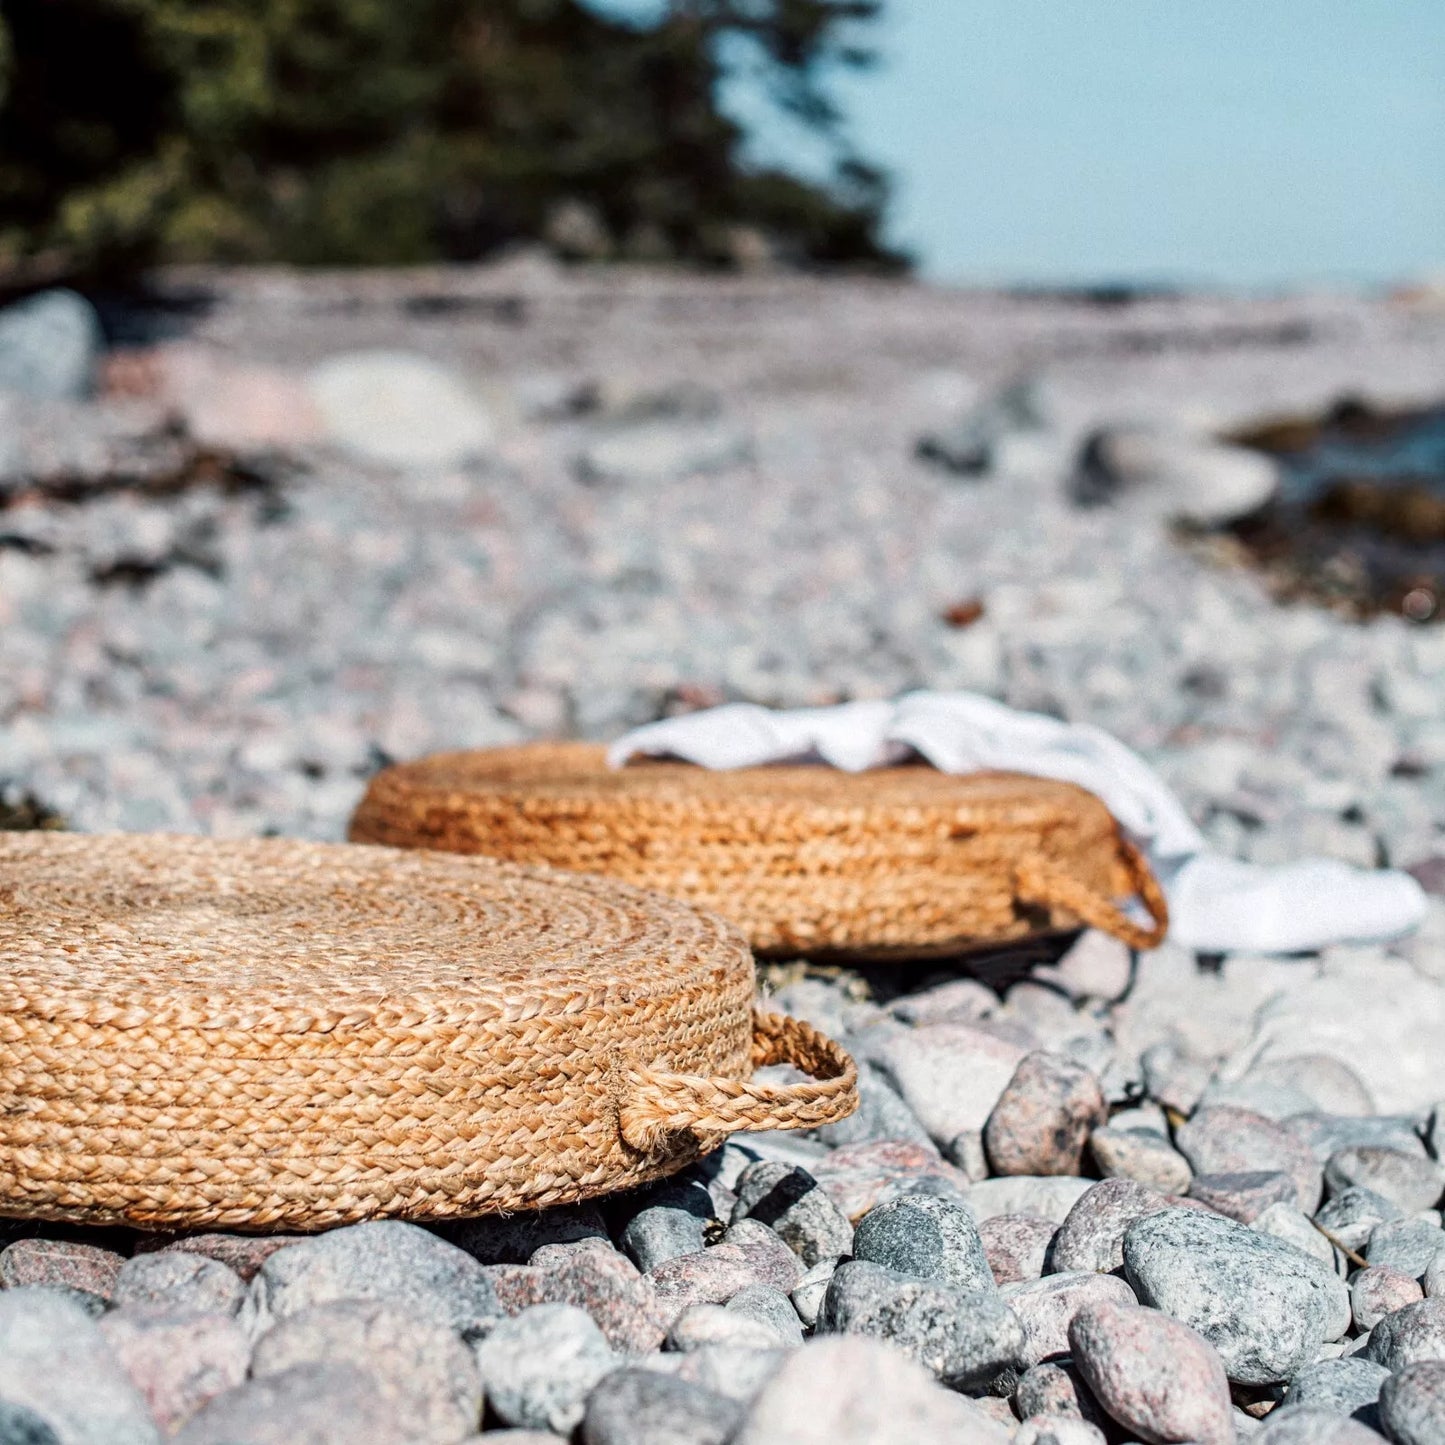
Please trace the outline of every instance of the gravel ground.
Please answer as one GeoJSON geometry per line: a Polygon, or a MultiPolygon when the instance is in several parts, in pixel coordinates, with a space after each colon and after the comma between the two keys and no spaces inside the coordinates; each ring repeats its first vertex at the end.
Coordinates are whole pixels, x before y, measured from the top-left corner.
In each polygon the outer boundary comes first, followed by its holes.
{"type": "MultiPolygon", "coordinates": [[[[1268,862],[1312,852],[1413,867],[1431,889],[1445,885],[1445,629],[1274,606],[1258,577],[1178,543],[1147,489],[1081,510],[1066,485],[1086,432],[1137,421],[1212,431],[1361,394],[1388,403],[1439,400],[1445,317],[1424,307],[1354,299],[1149,299],[1118,307],[867,283],[566,272],[526,259],[474,272],[371,276],[169,275],[167,308],[108,314],[130,354],[110,362],[111,401],[11,406],[0,429],[0,784],[82,827],[338,836],[368,774],[384,760],[437,748],[567,733],[601,738],[667,711],[732,698],[787,705],[963,686],[1109,728],[1157,764],[1221,848],[1268,862]],[[378,462],[365,409],[305,382],[318,363],[376,346],[418,352],[445,367],[437,409],[408,432],[406,465],[378,462]],[[986,441],[979,471],[959,476],[914,455],[927,433],[986,441]],[[1030,376],[1026,411],[1000,387],[1030,376]],[[436,459],[459,436],[471,459],[436,459]]],[[[863,1109],[815,1138],[745,1136],[650,1195],[438,1233],[373,1223],[305,1242],[210,1236],[178,1242],[19,1225],[0,1261],[0,1442],[458,1442],[481,1428],[521,1445],[570,1434],[587,1445],[871,1441],[1438,1441],[1445,1438],[1445,1131],[1438,1040],[1445,1035],[1445,907],[1397,949],[1333,949],[1316,958],[1199,960],[1170,945],[1138,959],[1097,934],[1021,981],[769,969],[776,1002],[843,1037],[863,1069],[863,1109]]]]}

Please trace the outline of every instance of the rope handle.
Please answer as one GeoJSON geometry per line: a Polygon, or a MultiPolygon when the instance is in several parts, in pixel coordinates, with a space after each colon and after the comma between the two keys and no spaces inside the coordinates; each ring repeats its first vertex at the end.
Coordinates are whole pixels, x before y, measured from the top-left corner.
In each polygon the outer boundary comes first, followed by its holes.
{"type": "Polygon", "coordinates": [[[1089,926],[1111,934],[1137,950],[1158,947],[1168,930],[1168,907],[1162,890],[1140,850],[1121,835],[1118,839],[1118,858],[1129,880],[1131,892],[1141,900],[1153,923],[1146,927],[1128,918],[1117,906],[1053,864],[1037,856],[1027,857],[1016,866],[1016,884],[1019,897],[1026,902],[1064,909],[1089,926]]]}
{"type": "Polygon", "coordinates": [[[663,1150],[670,1135],[685,1133],[703,1136],[750,1130],[798,1130],[821,1126],[848,1117],[858,1106],[856,1065],[845,1050],[807,1023],[787,1016],[755,1010],[753,1016],[752,1067],[788,1062],[810,1076],[809,1081],[783,1085],[636,1070],[629,1074],[631,1094],[618,1113],[624,1141],[642,1152],[663,1150]]]}

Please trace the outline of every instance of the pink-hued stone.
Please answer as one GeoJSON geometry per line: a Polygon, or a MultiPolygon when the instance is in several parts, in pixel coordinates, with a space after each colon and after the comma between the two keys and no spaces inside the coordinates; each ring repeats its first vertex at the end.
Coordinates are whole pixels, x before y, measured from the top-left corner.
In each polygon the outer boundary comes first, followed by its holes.
{"type": "Polygon", "coordinates": [[[1175,1442],[1196,1442],[1200,1445],[1231,1445],[1235,1438],[1229,1387],[1223,1363],[1214,1348],[1193,1329],[1157,1311],[1127,1304],[1097,1303],[1080,1308],[1068,1330],[1074,1361],[1094,1394],[1111,1416],[1150,1445],[1171,1445],[1175,1442]]]}
{"type": "Polygon", "coordinates": [[[1167,1198],[1147,1186],[1125,1179],[1106,1179],[1093,1186],[1076,1202],[1060,1229],[1053,1246],[1052,1268],[1057,1271],[1119,1272],[1123,1267],[1123,1239],[1125,1231],[1136,1220],[1167,1206],[1167,1198]]]}
{"type": "Polygon", "coordinates": [[[1136,1298],[1128,1283],[1116,1275],[1069,1273],[1050,1275],[1036,1281],[1003,1288],[1005,1302],[1023,1324],[1026,1338],[1025,1364],[1031,1365],[1070,1355],[1069,1328],[1077,1312],[1090,1304],[1105,1303],[1136,1304],[1136,1298]]]}
{"type": "Polygon", "coordinates": [[[1175,1144],[1197,1175],[1205,1175],[1262,1171],[1282,1171],[1288,1173],[1297,1187],[1299,1207],[1311,1214],[1318,1205],[1322,1190],[1323,1170],[1310,1147],[1279,1123],[1249,1110],[1227,1105],[1203,1107],[1176,1132],[1175,1144]]]}
{"type": "Polygon", "coordinates": [[[1024,1214],[1001,1214],[985,1220],[978,1227],[988,1262],[995,1279],[1000,1285],[1037,1279],[1042,1276],[1049,1247],[1060,1227],[1040,1216],[1024,1214]]]}
{"type": "Polygon", "coordinates": [[[1385,1266],[1372,1266],[1356,1272],[1350,1281],[1351,1308],[1356,1329],[1360,1334],[1368,1333],[1379,1320],[1425,1298],[1420,1281],[1395,1269],[1385,1266]]]}
{"type": "Polygon", "coordinates": [[[170,1314],[148,1306],[123,1306],[100,1318],[100,1328],[120,1364],[140,1392],[164,1433],[171,1434],[213,1397],[239,1385],[245,1379],[252,1349],[244,1329],[227,1314],[170,1314]]]}
{"type": "Polygon", "coordinates": [[[121,1255],[111,1250],[72,1241],[30,1238],[15,1241],[0,1252],[0,1287],[11,1288],[26,1286],[69,1286],[109,1299],[124,1260],[121,1255]]]}
{"type": "Polygon", "coordinates": [[[984,1131],[985,1150],[994,1172],[1003,1175],[1079,1175],[1090,1132],[1105,1123],[1109,1114],[1098,1079],[1087,1068],[1069,1058],[1045,1052],[1034,1052],[1021,1061],[988,1118],[984,1131]]]}
{"type": "Polygon", "coordinates": [[[214,1232],[183,1236],[155,1235],[143,1237],[136,1247],[136,1254],[151,1252],[181,1252],[198,1254],[220,1262],[236,1272],[246,1282],[255,1275],[270,1256],[283,1247],[301,1242],[307,1236],[297,1235],[248,1235],[214,1232]]]}

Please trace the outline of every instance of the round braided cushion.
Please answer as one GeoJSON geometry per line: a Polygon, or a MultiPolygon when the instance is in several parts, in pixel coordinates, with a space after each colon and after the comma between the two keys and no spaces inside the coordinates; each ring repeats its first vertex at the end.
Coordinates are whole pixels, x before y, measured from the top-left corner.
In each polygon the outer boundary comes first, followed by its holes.
{"type": "Polygon", "coordinates": [[[228,842],[162,837],[0,834],[0,1214],[162,1228],[210,1226],[317,1228],[374,1216],[433,1217],[536,1207],[585,1198],[669,1174],[738,1128],[807,1128],[845,1116],[857,1103],[849,1058],[801,1022],[753,1013],[754,963],[734,927],[676,901],[600,879],[445,855],[274,840],[228,842]],[[793,1061],[819,1078],[789,1085],[750,1080],[755,1063],[793,1061]]]}
{"type": "Polygon", "coordinates": [[[1088,922],[1141,947],[1158,943],[1167,924],[1164,900],[1146,865],[1096,796],[1067,783],[1003,772],[953,776],[919,764],[850,774],[819,766],[775,766],[713,772],[687,763],[646,761],[611,770],[597,745],[537,744],[445,754],[387,768],[374,777],[350,824],[353,840],[471,853],[601,874],[663,891],[737,921],[759,953],[840,951],[887,957],[949,952],[1088,922]],[[1112,900],[1135,892],[1146,902],[1154,922],[1142,926],[1121,913],[1112,900]]]}

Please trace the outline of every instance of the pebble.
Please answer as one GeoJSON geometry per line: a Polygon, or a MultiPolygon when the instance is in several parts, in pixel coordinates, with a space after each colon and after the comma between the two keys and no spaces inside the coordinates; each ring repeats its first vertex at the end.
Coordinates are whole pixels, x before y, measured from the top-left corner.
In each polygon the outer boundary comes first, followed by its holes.
{"type": "Polygon", "coordinates": [[[1438,1164],[1419,1155],[1377,1145],[1355,1145],[1332,1154],[1325,1165],[1325,1183],[1332,1196],[1354,1187],[1367,1188],[1391,1201],[1407,1214],[1435,1208],[1445,1192],[1445,1170],[1438,1164]]]}
{"type": "Polygon", "coordinates": [[[281,1234],[271,1235],[243,1235],[214,1232],[171,1238],[163,1235],[142,1237],[136,1248],[136,1256],[148,1252],[196,1254],[217,1261],[232,1270],[245,1282],[249,1283],[267,1259],[278,1250],[292,1244],[304,1242],[307,1236],[281,1234]]]}
{"type": "Polygon", "coordinates": [[[699,1253],[668,1260],[647,1275],[665,1312],[674,1316],[689,1305],[699,1303],[723,1303],[748,1285],[763,1284],[788,1293],[801,1281],[805,1270],[797,1256],[769,1229],[758,1220],[748,1218],[731,1226],[720,1242],[699,1253]]]}
{"type": "Polygon", "coordinates": [[[1070,489],[1075,501],[1087,505],[1120,500],[1198,527],[1212,527],[1232,522],[1258,511],[1273,497],[1279,485],[1279,464],[1273,458],[1241,447],[1214,442],[1200,436],[1147,427],[1107,426],[1092,432],[1083,443],[1070,489]]]}
{"type": "Polygon", "coordinates": [[[1384,1265],[1417,1279],[1422,1279],[1432,1264],[1445,1256],[1445,1230],[1423,1219],[1399,1219],[1379,1223],[1371,1230],[1363,1254],[1370,1265],[1384,1265]]]}
{"type": "Polygon", "coordinates": [[[302,380],[288,368],[240,362],[218,350],[181,342],[160,345],[145,354],[153,369],[158,401],[168,414],[181,418],[187,434],[205,447],[245,453],[292,452],[320,441],[323,423],[302,380]]]}
{"type": "Polygon", "coordinates": [[[1149,1098],[1165,1107],[1186,1115],[1193,1113],[1212,1078],[1213,1068],[1210,1063],[1193,1055],[1173,1042],[1165,1040],[1145,1049],[1140,1058],[1144,1082],[1149,1098]]]}
{"type": "Polygon", "coordinates": [[[583,1310],[569,1305],[544,1303],[499,1324],[474,1347],[488,1408],[506,1425],[570,1433],[582,1419],[586,1398],[593,1386],[617,1366],[617,1359],[600,1330],[583,1310]]]}
{"type": "Polygon", "coordinates": [[[1036,1415],[1071,1416],[1102,1426],[1106,1420],[1105,1413],[1076,1364],[1071,1360],[1034,1364],[1023,1373],[1013,1396],[1014,1409],[1019,1419],[1024,1420],[1036,1415]]]}
{"type": "Polygon", "coordinates": [[[89,395],[103,339],[99,318],[91,304],[73,290],[55,289],[39,293],[0,309],[0,392],[8,391],[39,400],[75,400],[89,395]]]}
{"type": "Polygon", "coordinates": [[[1427,1299],[1388,1315],[1373,1327],[1364,1355],[1393,1373],[1422,1360],[1445,1361],[1445,1300],[1427,1299]]]}
{"type": "Polygon", "coordinates": [[[1425,1361],[1409,1365],[1387,1379],[1381,1386],[1379,1412],[1389,1439],[1397,1445],[1438,1445],[1445,1437],[1445,1363],[1438,1361],[1425,1361]]]}
{"type": "Polygon", "coordinates": [[[1380,1435],[1357,1421],[1310,1407],[1293,1406],[1272,1411],[1258,1432],[1252,1437],[1253,1445],[1380,1445],[1380,1435]]]}
{"type": "Polygon", "coordinates": [[[1374,1266],[1354,1272],[1349,1284],[1355,1330],[1362,1334],[1368,1333],[1380,1319],[1424,1298],[1422,1287],[1417,1279],[1385,1266],[1374,1266]]]}
{"type": "Polygon", "coordinates": [[[1188,1163],[1163,1135],[1149,1130],[1120,1128],[1108,1126],[1093,1130],[1089,1143],[1090,1152],[1101,1176],[1128,1179],[1169,1194],[1184,1194],[1188,1189],[1193,1174],[1188,1163]]]}
{"type": "Polygon", "coordinates": [[[968,1292],[991,1291],[996,1285],[977,1226],[968,1207],[947,1199],[930,1196],[906,1196],[871,1210],[858,1224],[851,1251],[855,1258],[875,1263],[892,1270],[938,1280],[968,1292]]]}
{"type": "Polygon", "coordinates": [[[1015,1176],[989,1179],[969,1187],[965,1199],[980,1225],[992,1217],[1005,1214],[1038,1216],[1061,1226],[1080,1198],[1097,1182],[1089,1179],[1054,1176],[1015,1176]]]}
{"type": "Polygon", "coordinates": [[[1276,1204],[1284,1204],[1297,1211],[1299,1199],[1296,1183],[1289,1174],[1277,1171],[1248,1171],[1240,1173],[1208,1174],[1195,1175],[1187,1195],[1217,1212],[1244,1224],[1250,1224],[1267,1209],[1276,1204]]]}
{"type": "Polygon", "coordinates": [[[1280,1122],[1298,1114],[1309,1112],[1318,1107],[1317,1102],[1301,1089],[1291,1085],[1247,1075],[1243,1079],[1227,1080],[1215,1077],[1201,1095],[1198,1107],[1232,1106],[1242,1108],[1280,1122]]]}
{"type": "Polygon", "coordinates": [[[806,1272],[790,1294],[790,1299],[796,1312],[804,1327],[810,1330],[814,1327],[833,1275],[840,1260],[835,1258],[820,1261],[806,1272]]]}
{"type": "Polygon", "coordinates": [[[1165,1198],[1153,1189],[1129,1180],[1109,1179],[1095,1184],[1082,1194],[1065,1219],[1053,1241],[1049,1261],[1052,1271],[1123,1273],[1123,1236],[1132,1222],[1167,1206],[1165,1198]]]}
{"type": "Polygon", "coordinates": [[[742,1249],[758,1273],[758,1278],[748,1283],[767,1284],[786,1293],[795,1287],[805,1271],[805,1267],[773,1230],[756,1218],[745,1218],[730,1225],[722,1237],[721,1244],[742,1249]]]}
{"type": "Polygon", "coordinates": [[[1105,1434],[1093,1424],[1071,1417],[1055,1417],[1042,1415],[1028,1418],[1020,1424],[1013,1437],[1013,1445],[1107,1445],[1105,1434]]]}
{"type": "Polygon", "coordinates": [[[1050,1248],[1060,1226],[1040,1216],[1024,1214],[998,1214],[986,1219],[977,1227],[991,1273],[999,1285],[1036,1279],[1042,1277],[1050,1248]]]}
{"type": "Polygon", "coordinates": [[[1322,1170],[1312,1151],[1283,1126],[1259,1114],[1229,1105],[1201,1109],[1177,1131],[1174,1141],[1197,1175],[1283,1170],[1294,1180],[1300,1205],[1309,1213],[1319,1205],[1322,1186],[1322,1170]]]}
{"type": "Polygon", "coordinates": [[[67,1286],[109,1300],[125,1260],[112,1250],[72,1241],[25,1238],[13,1242],[0,1251],[0,1288],[8,1289],[26,1286],[67,1286]]]}
{"type": "Polygon", "coordinates": [[[1327,1268],[1339,1273],[1343,1272],[1344,1259],[1308,1217],[1291,1204],[1277,1203],[1266,1208],[1248,1226],[1255,1231],[1281,1241],[1316,1259],[1327,1268]]]}
{"type": "Polygon", "coordinates": [[[1389,1372],[1366,1358],[1352,1357],[1317,1361],[1302,1368],[1290,1382],[1282,1402],[1286,1406],[1303,1406],[1345,1416],[1352,1416],[1372,1428],[1377,1428],[1376,1404],[1383,1382],[1389,1378],[1389,1372]]]}
{"type": "Polygon", "coordinates": [[[580,1437],[584,1445],[724,1445],[738,1425],[742,1410],[737,1401],[688,1381],[646,1369],[619,1369],[606,1376],[587,1396],[580,1437]]]}
{"type": "Polygon", "coordinates": [[[595,1240],[610,1247],[611,1239],[600,1210],[594,1202],[584,1202],[576,1205],[504,1215],[493,1215],[449,1223],[439,1233],[484,1265],[529,1262],[540,1248],[550,1245],[595,1240]]]}
{"type": "Polygon", "coordinates": [[[1330,1054],[1308,1053],[1261,1060],[1251,1068],[1247,1078],[1296,1090],[1313,1100],[1309,1112],[1320,1111],[1345,1116],[1368,1116],[1376,1113],[1376,1102],[1356,1071],[1330,1054]]]}
{"type": "Polygon", "coordinates": [[[445,468],[491,452],[495,428],[479,398],[455,373],[423,356],[394,351],[373,351],[336,355],[320,365],[310,374],[308,390],[330,440],[363,460],[401,468],[445,468]]]}
{"type": "Polygon", "coordinates": [[[1131,950],[1125,943],[1101,931],[1090,929],[1084,931],[1056,965],[1036,968],[1032,974],[1036,979],[1047,978],[1064,988],[1076,999],[1116,1000],[1127,991],[1133,971],[1131,950]]]}
{"type": "MultiPolygon", "coordinates": [[[[968,977],[954,978],[906,993],[891,1002],[887,1008],[890,1016],[905,1023],[917,1026],[945,1023],[978,1023],[994,1019],[999,1015],[1000,1005],[998,994],[980,979],[968,977]]],[[[889,1038],[898,1038],[899,1034],[890,1034],[889,1038]]]]}
{"type": "Polygon", "coordinates": [[[644,1273],[665,1261],[701,1251],[706,1245],[706,1227],[715,1214],[711,1197],[701,1185],[688,1182],[667,1191],[633,1215],[621,1231],[618,1242],[644,1273]]]}
{"type": "MultiPolygon", "coordinates": [[[[61,1445],[158,1445],[159,1436],[143,1398],[119,1363],[97,1324],[76,1304],[46,1287],[11,1286],[0,1292],[0,1400],[14,1412],[26,1412],[61,1445]]],[[[47,1436],[32,1430],[29,1440],[17,1430],[17,1445],[46,1441],[47,1436]]]]}
{"type": "Polygon", "coordinates": [[[1445,1298],[1445,1255],[1438,1256],[1430,1263],[1421,1279],[1426,1298],[1445,1298]]]}
{"type": "Polygon", "coordinates": [[[1231,1382],[1247,1385],[1267,1385],[1286,1380],[1314,1358],[1321,1344],[1344,1335],[1351,1321],[1346,1285],[1321,1263],[1283,1243],[1218,1215],[1172,1208],[1134,1222],[1124,1236],[1125,1273],[1142,1303],[1153,1306],[1198,1330],[1220,1354],[1231,1382]]]}
{"type": "Polygon", "coordinates": [[[571,1304],[586,1310],[614,1348],[627,1353],[641,1353],[658,1347],[669,1316],[651,1280],[642,1276],[636,1266],[620,1252],[590,1237],[567,1244],[542,1245],[533,1253],[531,1266],[495,1267],[488,1270],[501,1304],[509,1315],[538,1302],[571,1304]],[[499,1277],[506,1271],[510,1279],[499,1277]]]}
{"type": "Polygon", "coordinates": [[[969,1397],[980,1411],[996,1423],[1004,1425],[1011,1431],[1016,1428],[1016,1417],[1006,1393],[994,1393],[1001,1385],[1011,1388],[1017,1379],[1017,1371],[1009,1371],[991,1384],[989,1394],[974,1394],[969,1397]]]}
{"type": "Polygon", "coordinates": [[[1036,387],[1027,379],[980,400],[946,425],[925,432],[915,444],[915,455],[955,476],[976,478],[998,470],[1004,460],[1006,442],[1018,433],[1031,434],[1044,430],[1046,425],[1037,404],[1036,387]]]}
{"type": "Polygon", "coordinates": [[[688,1307],[673,1321],[666,1337],[666,1348],[683,1353],[713,1345],[746,1349],[773,1349],[801,1342],[801,1328],[794,1317],[796,1339],[785,1338],[771,1325],[716,1304],[697,1304],[688,1307]]]}
{"type": "Polygon", "coordinates": [[[952,1445],[1007,1445],[1013,1432],[995,1422],[970,1399],[937,1385],[929,1373],[895,1347],[870,1338],[849,1336],[813,1340],[792,1354],[748,1410],[731,1445],[917,1445],[923,1441],[952,1445]]]}
{"type": "Polygon", "coordinates": [[[656,1267],[647,1275],[665,1312],[673,1317],[691,1305],[702,1303],[722,1303],[747,1285],[762,1282],[756,1262],[740,1245],[720,1243],[701,1252],[673,1258],[656,1267]]]}
{"type": "Polygon", "coordinates": [[[251,1343],[242,1327],[227,1313],[175,1314],[148,1307],[123,1306],[110,1310],[99,1322],[100,1331],[164,1434],[172,1434],[214,1396],[240,1385],[246,1377],[252,1353],[251,1343]]]}
{"type": "Polygon", "coordinates": [[[1316,1159],[1322,1166],[1335,1154],[1344,1149],[1361,1146],[1378,1146],[1425,1157],[1425,1148],[1410,1118],[1386,1115],[1355,1117],[1319,1112],[1294,1116],[1283,1123],[1288,1132],[1309,1146],[1316,1159]]]}
{"type": "Polygon", "coordinates": [[[651,1355],[632,1362],[651,1368],[659,1366],[681,1378],[744,1404],[752,1400],[778,1371],[789,1354],[788,1350],[747,1348],[717,1345],[707,1345],[684,1354],[651,1355]]]}
{"type": "Polygon", "coordinates": [[[453,1439],[479,1427],[483,1389],[473,1354],[450,1328],[383,1301],[346,1300],[320,1305],[286,1318],[262,1336],[255,1346],[251,1369],[253,1378],[266,1378],[303,1365],[334,1364],[353,1366],[371,1376],[383,1396],[423,1439],[453,1439]]]}
{"type": "Polygon", "coordinates": [[[983,1127],[985,1151],[993,1171],[1001,1175],[1079,1175],[1089,1133],[1106,1122],[1109,1113],[1097,1078],[1086,1068],[1068,1058],[1047,1052],[1034,1052],[1021,1060],[983,1127]]]}
{"type": "Polygon", "coordinates": [[[691,475],[718,471],[747,461],[753,448],[749,435],[722,419],[691,421],[665,421],[623,426],[605,431],[589,442],[576,459],[577,474],[588,482],[654,484],[675,481],[691,475]]]}
{"type": "Polygon", "coordinates": [[[733,1296],[724,1307],[728,1312],[761,1323],[775,1335],[772,1344],[786,1347],[802,1343],[802,1329],[797,1312],[789,1296],[766,1285],[754,1285],[746,1287],[733,1296]]]}
{"type": "Polygon", "coordinates": [[[830,1284],[816,1328],[825,1333],[861,1334],[896,1344],[953,1388],[980,1388],[1022,1360],[1026,1336],[1019,1319],[993,1292],[971,1293],[861,1260],[841,1263],[830,1284]]]}
{"type": "Polygon", "coordinates": [[[309,1445],[313,1442],[345,1441],[345,1445],[423,1445],[424,1438],[384,1395],[375,1379],[362,1369],[336,1363],[302,1365],[264,1378],[253,1378],[212,1398],[172,1438],[176,1445],[309,1445]]]}
{"type": "Polygon", "coordinates": [[[941,1158],[932,1145],[886,1140],[841,1147],[808,1168],[848,1220],[855,1222],[875,1206],[897,1196],[916,1191],[960,1195],[969,1188],[968,1176],[941,1158]]]}
{"type": "Polygon", "coordinates": [[[957,1167],[970,1183],[978,1182],[987,1178],[990,1172],[985,1149],[982,1130],[968,1130],[960,1133],[945,1146],[941,1152],[946,1159],[957,1167]]]}
{"type": "Polygon", "coordinates": [[[1091,1304],[1112,1302],[1133,1305],[1136,1301],[1134,1293],[1126,1281],[1114,1275],[1086,1273],[1055,1273],[1038,1280],[1003,1286],[1001,1292],[1004,1301],[1022,1323],[1026,1341],[1021,1357],[1024,1365],[1029,1366],[1066,1357],[1070,1354],[1068,1333],[1070,1324],[1079,1310],[1091,1304]]]}
{"type": "Polygon", "coordinates": [[[761,1160],[745,1169],[736,1186],[737,1202],[732,1212],[732,1223],[751,1218],[765,1224],[795,1252],[807,1267],[821,1259],[846,1254],[852,1251],[853,1229],[845,1215],[805,1169],[761,1160]]]}
{"type": "Polygon", "coordinates": [[[1219,1354],[1198,1332],[1160,1312],[1127,1304],[1095,1303],[1076,1311],[1067,1333],[1075,1364],[1098,1401],[1113,1419],[1147,1442],[1196,1442],[1200,1445],[1232,1445],[1234,1436],[1229,1385],[1219,1354]]]}
{"type": "Polygon", "coordinates": [[[900,1095],[888,1082],[877,1066],[865,1063],[859,1069],[859,1107],[854,1113],[841,1121],[823,1126],[816,1131],[816,1137],[831,1147],[885,1140],[903,1141],[933,1147],[927,1131],[900,1095]]]}
{"type": "Polygon", "coordinates": [[[982,1130],[1025,1054],[1024,1048],[981,1030],[961,1023],[934,1023],[911,1028],[890,1039],[883,1047],[879,1063],[936,1145],[942,1147],[966,1130],[982,1130]]]}
{"type": "Polygon", "coordinates": [[[267,1258],[252,1281],[242,1316],[255,1336],[272,1324],[312,1307],[344,1299],[390,1300],[423,1318],[441,1322],[470,1339],[485,1333],[503,1314],[485,1268],[465,1252],[415,1225],[386,1220],[348,1226],[280,1250],[267,1258]]]}
{"type": "Polygon", "coordinates": [[[537,1431],[522,1429],[498,1429],[486,1431],[485,1437],[481,1434],[469,1435],[456,1445],[562,1445],[566,1438],[549,1431],[537,1431]]]}
{"type": "Polygon", "coordinates": [[[1368,1189],[1351,1188],[1337,1195],[1321,1206],[1314,1216],[1317,1223],[1337,1239],[1344,1247],[1358,1251],[1364,1249],[1376,1224],[1402,1219],[1402,1212],[1397,1205],[1368,1189]]]}
{"type": "Polygon", "coordinates": [[[159,1252],[135,1256],[124,1263],[116,1277],[112,1297],[116,1305],[147,1305],[165,1308],[175,1312],[214,1313],[233,1315],[239,1311],[246,1294],[246,1285],[236,1273],[224,1264],[199,1254],[159,1252]]]}
{"type": "MultiPolygon", "coordinates": [[[[764,1161],[802,1167],[808,1170],[815,1162],[828,1158],[830,1153],[828,1146],[804,1134],[788,1130],[770,1130],[747,1133],[745,1142],[734,1146],[740,1154],[747,1157],[749,1163],[764,1161]]],[[[789,1079],[788,1066],[773,1066],[777,1081],[789,1079]]],[[[735,1191],[742,1171],[738,1170],[736,1176],[729,1181],[735,1191]]],[[[761,1076],[769,1077],[766,1069],[761,1076]]]]}

